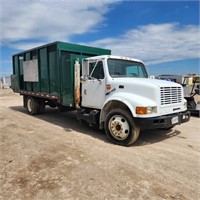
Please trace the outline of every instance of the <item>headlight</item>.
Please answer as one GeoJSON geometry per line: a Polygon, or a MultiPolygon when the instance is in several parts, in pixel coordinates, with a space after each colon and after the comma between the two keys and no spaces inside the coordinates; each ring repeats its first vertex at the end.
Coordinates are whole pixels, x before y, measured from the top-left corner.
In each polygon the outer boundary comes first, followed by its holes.
{"type": "Polygon", "coordinates": [[[188,109],[187,108],[187,102],[188,101],[184,102],[184,108],[188,109]]]}
{"type": "Polygon", "coordinates": [[[136,107],[136,114],[150,114],[158,112],[157,111],[157,107],[153,107],[147,106],[149,107],[136,107]]]}

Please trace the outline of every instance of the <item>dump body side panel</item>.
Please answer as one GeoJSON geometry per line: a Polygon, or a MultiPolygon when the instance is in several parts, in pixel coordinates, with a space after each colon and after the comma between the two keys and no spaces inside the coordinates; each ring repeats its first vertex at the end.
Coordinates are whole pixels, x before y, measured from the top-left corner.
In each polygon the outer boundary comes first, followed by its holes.
{"type": "Polygon", "coordinates": [[[80,45],[61,42],[56,42],[49,44],[26,51],[13,55],[13,74],[11,77],[11,86],[14,91],[24,95],[24,94],[36,96],[46,98],[51,97],[59,99],[60,105],[74,107],[74,67],[75,59],[79,58],[81,64],[81,59],[86,57],[90,57],[100,55],[110,55],[112,51],[105,49],[97,48],[86,46],[80,45]],[[24,79],[25,66],[26,64],[26,70],[31,73],[30,76],[34,76],[33,71],[37,73],[38,79],[30,78],[30,80],[24,79]],[[37,61],[37,65],[33,66],[33,61],[37,61]],[[28,69],[28,67],[32,68],[35,67],[35,69],[28,69]],[[32,63],[28,61],[32,61],[32,63]]]}

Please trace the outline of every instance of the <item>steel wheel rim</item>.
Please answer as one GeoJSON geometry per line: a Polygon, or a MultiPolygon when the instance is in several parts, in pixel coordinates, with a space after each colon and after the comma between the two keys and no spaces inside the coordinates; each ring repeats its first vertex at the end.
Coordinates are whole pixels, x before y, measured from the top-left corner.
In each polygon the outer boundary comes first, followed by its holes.
{"type": "Polygon", "coordinates": [[[28,111],[31,112],[32,110],[32,103],[31,99],[28,99],[27,104],[28,111]]]}
{"type": "Polygon", "coordinates": [[[128,121],[123,116],[119,115],[114,115],[109,121],[109,129],[111,134],[115,139],[120,140],[125,140],[128,136],[130,132],[130,127],[128,121]]]}

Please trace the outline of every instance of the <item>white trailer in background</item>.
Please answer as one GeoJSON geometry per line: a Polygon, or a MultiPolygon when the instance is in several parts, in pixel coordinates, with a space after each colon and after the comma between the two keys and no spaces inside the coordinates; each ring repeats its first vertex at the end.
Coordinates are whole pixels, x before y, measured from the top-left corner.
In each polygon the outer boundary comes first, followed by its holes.
{"type": "Polygon", "coordinates": [[[11,84],[11,80],[10,76],[3,76],[5,77],[1,77],[0,80],[0,88],[2,89],[6,89],[10,88],[11,84]]]}

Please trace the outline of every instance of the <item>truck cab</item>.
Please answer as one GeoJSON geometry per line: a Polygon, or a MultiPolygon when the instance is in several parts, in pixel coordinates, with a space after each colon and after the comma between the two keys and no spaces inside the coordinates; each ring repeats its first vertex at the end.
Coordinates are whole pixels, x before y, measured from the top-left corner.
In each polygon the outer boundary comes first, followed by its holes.
{"type": "Polygon", "coordinates": [[[109,139],[113,142],[120,145],[129,145],[133,143],[137,140],[141,129],[156,129],[160,128],[169,129],[179,124],[189,121],[190,114],[187,110],[187,103],[184,98],[182,85],[175,83],[161,80],[149,79],[144,63],[140,60],[126,57],[106,55],[87,58],[82,60],[81,93],[81,97],[80,108],[78,112],[78,119],[87,121],[91,124],[98,124],[100,128],[104,128],[109,139]]]}

